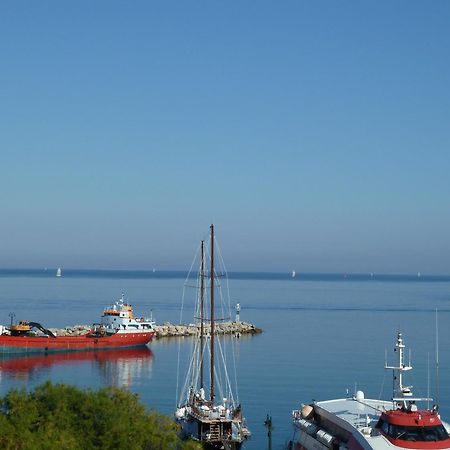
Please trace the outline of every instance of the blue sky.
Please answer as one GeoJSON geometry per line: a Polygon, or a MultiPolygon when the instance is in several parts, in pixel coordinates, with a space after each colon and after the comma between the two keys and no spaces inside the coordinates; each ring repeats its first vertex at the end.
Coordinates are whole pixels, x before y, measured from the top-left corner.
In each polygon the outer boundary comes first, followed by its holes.
{"type": "Polygon", "coordinates": [[[450,28],[450,3],[446,1],[313,1],[259,2],[241,1],[54,1],[3,1],[0,5],[0,184],[1,190],[0,267],[187,268],[199,240],[207,234],[210,222],[214,222],[229,270],[415,273],[450,273],[450,28]]]}

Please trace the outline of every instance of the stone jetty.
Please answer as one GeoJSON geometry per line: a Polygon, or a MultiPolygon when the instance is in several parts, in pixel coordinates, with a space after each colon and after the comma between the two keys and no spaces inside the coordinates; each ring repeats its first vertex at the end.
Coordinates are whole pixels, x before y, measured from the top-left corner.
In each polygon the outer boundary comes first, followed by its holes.
{"type": "MultiPolygon", "coordinates": [[[[167,322],[163,324],[154,326],[156,333],[156,338],[164,338],[175,337],[194,336],[200,333],[200,324],[172,324],[167,322]]],[[[262,332],[261,329],[250,323],[233,321],[234,322],[222,322],[216,323],[216,333],[222,335],[236,335],[238,336],[248,334],[254,335],[262,332]]],[[[92,328],[92,326],[86,325],[73,325],[61,329],[57,328],[50,328],[50,331],[57,336],[77,336],[87,334],[92,328]]],[[[209,324],[204,324],[205,334],[210,333],[210,328],[209,324]]]]}
{"type": "Polygon", "coordinates": [[[92,329],[92,324],[91,326],[87,325],[76,325],[72,326],[68,326],[64,328],[60,329],[61,328],[49,328],[50,331],[56,336],[78,336],[86,334],[92,329]]]}
{"type": "MultiPolygon", "coordinates": [[[[200,324],[177,324],[165,323],[162,325],[156,325],[155,329],[157,333],[156,338],[176,337],[193,336],[200,334],[200,324]]],[[[261,329],[250,323],[232,321],[234,322],[222,322],[216,323],[215,328],[217,334],[237,335],[238,336],[245,334],[249,334],[254,335],[262,332],[261,329]]],[[[204,328],[205,334],[210,333],[210,325],[205,323],[204,328]]]]}

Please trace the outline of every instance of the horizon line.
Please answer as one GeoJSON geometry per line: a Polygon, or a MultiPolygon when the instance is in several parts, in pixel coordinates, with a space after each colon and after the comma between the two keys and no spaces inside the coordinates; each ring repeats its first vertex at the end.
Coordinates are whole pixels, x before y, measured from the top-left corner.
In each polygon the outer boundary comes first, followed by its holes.
{"type": "MultiPolygon", "coordinates": [[[[326,271],[322,272],[316,271],[302,271],[300,272],[291,270],[281,271],[262,271],[240,270],[232,270],[225,272],[231,275],[243,274],[254,275],[265,275],[288,276],[294,279],[299,279],[310,276],[340,276],[344,278],[353,277],[366,277],[370,278],[387,277],[404,277],[421,279],[422,278],[450,278],[450,274],[434,273],[426,273],[418,272],[414,273],[408,272],[370,272],[326,271]]],[[[129,273],[170,274],[187,274],[189,271],[185,269],[165,269],[147,268],[143,269],[127,268],[80,268],[74,267],[62,268],[57,266],[53,267],[36,268],[30,267],[20,268],[22,267],[0,267],[0,273],[15,272],[49,273],[56,272],[60,268],[64,273],[83,272],[118,272],[129,273]]]]}

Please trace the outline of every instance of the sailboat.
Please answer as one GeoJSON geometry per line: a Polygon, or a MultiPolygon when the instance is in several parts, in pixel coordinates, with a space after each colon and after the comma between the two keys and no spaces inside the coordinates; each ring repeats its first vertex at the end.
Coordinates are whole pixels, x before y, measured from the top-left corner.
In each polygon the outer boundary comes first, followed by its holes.
{"type": "Polygon", "coordinates": [[[250,432],[245,424],[241,406],[233,394],[228,374],[233,372],[228,370],[225,364],[226,354],[224,349],[225,345],[216,333],[216,322],[223,319],[216,318],[215,293],[220,291],[219,298],[223,298],[221,294],[221,287],[214,266],[214,249],[215,245],[214,226],[210,226],[210,244],[209,248],[210,264],[209,274],[206,269],[206,246],[204,241],[201,242],[200,266],[197,279],[197,292],[195,320],[200,324],[199,333],[193,344],[193,349],[187,372],[186,380],[179,399],[175,414],[176,421],[181,425],[181,433],[184,438],[190,438],[202,443],[204,448],[210,450],[239,450],[243,442],[250,437],[250,432]]]}
{"type": "Polygon", "coordinates": [[[56,277],[61,277],[62,275],[62,273],[61,268],[58,268],[56,273],[56,277]]]}

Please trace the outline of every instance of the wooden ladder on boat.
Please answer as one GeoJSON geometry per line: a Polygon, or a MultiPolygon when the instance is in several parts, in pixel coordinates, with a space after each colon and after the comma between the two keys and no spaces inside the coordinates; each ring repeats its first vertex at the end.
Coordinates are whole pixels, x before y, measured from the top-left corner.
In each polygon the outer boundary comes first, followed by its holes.
{"type": "Polygon", "coordinates": [[[211,424],[210,427],[210,440],[215,441],[219,441],[221,437],[220,426],[220,424],[211,424]]]}

